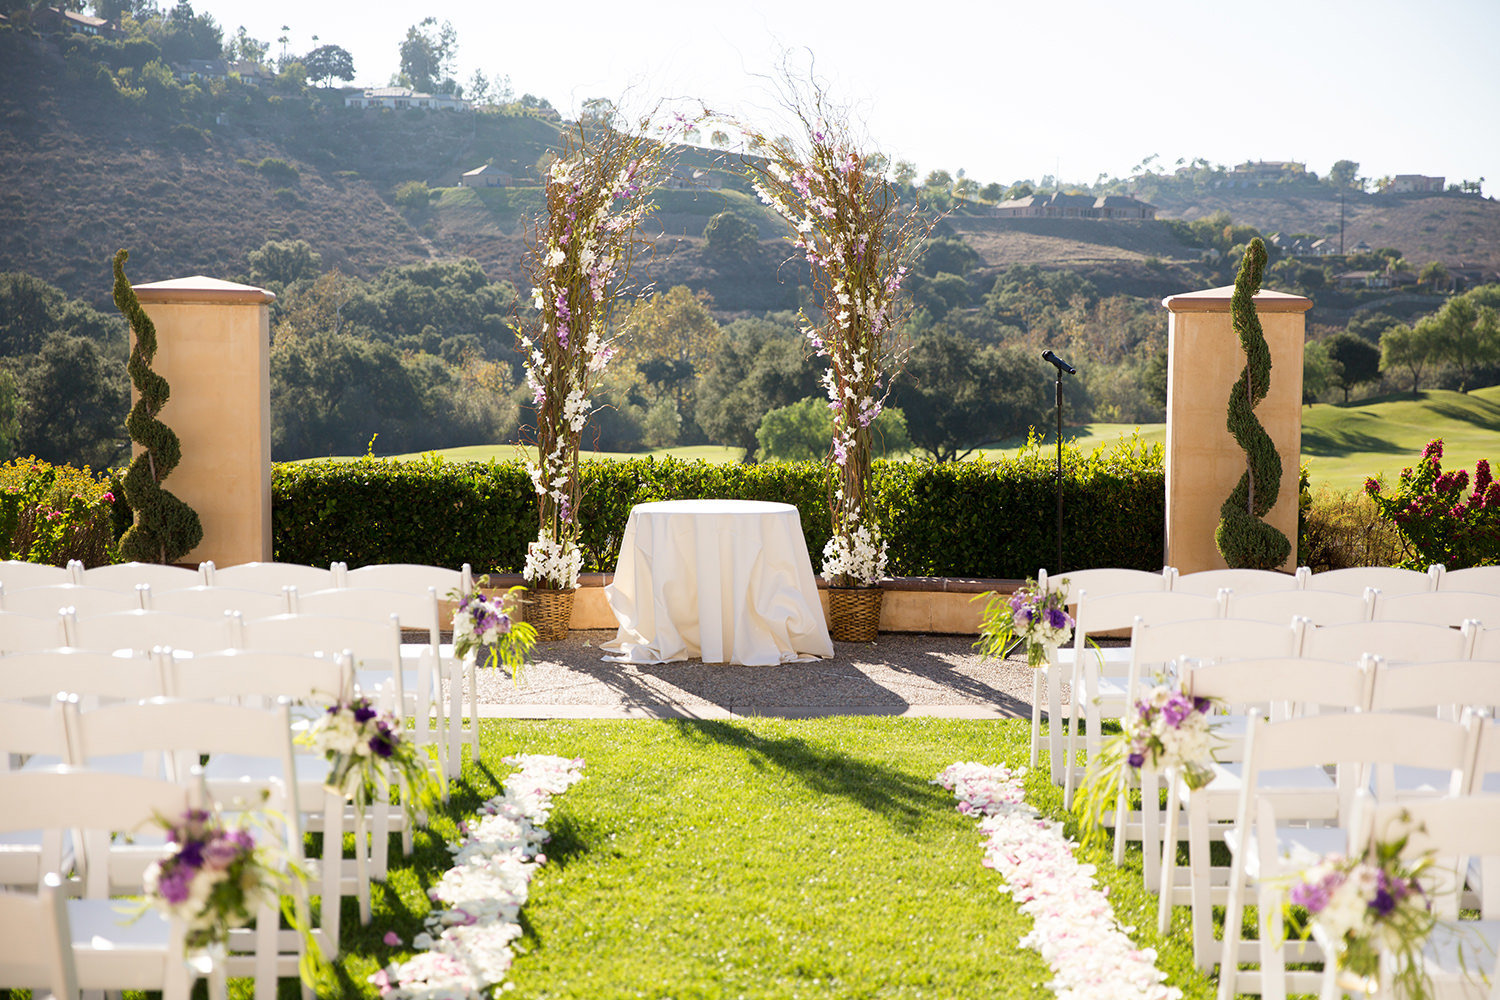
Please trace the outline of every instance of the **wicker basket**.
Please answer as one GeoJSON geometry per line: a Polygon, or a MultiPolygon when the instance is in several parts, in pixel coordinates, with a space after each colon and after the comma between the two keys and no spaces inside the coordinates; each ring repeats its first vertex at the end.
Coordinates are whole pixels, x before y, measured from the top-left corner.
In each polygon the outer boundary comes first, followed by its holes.
{"type": "Polygon", "coordinates": [[[557,641],[566,639],[569,633],[574,589],[529,588],[523,596],[524,619],[536,629],[538,641],[557,641]]]}
{"type": "Polygon", "coordinates": [[[829,607],[829,628],[831,638],[837,641],[854,642],[873,642],[877,637],[883,591],[879,587],[865,588],[846,588],[830,587],[828,591],[829,607]]]}

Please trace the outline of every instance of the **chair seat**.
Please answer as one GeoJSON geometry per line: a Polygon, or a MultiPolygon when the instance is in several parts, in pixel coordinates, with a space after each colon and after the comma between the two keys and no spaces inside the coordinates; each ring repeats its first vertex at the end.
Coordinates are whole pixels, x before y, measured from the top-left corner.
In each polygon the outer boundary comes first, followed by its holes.
{"type": "Polygon", "coordinates": [[[1496,953],[1500,946],[1500,920],[1461,920],[1456,922],[1440,921],[1429,936],[1424,949],[1424,962],[1429,974],[1440,974],[1446,977],[1489,976],[1496,970],[1496,953]]]}
{"type": "MultiPolygon", "coordinates": [[[[1302,867],[1314,864],[1324,856],[1343,853],[1347,847],[1348,830],[1337,826],[1321,827],[1276,827],[1276,851],[1288,867],[1302,867]]],[[[1247,845],[1240,845],[1240,830],[1231,829],[1224,831],[1224,841],[1236,855],[1244,846],[1249,852],[1245,857],[1245,872],[1250,879],[1260,878],[1259,851],[1254,836],[1247,845]]]]}
{"type": "MultiPolygon", "coordinates": [[[[1102,657],[1102,661],[1106,667],[1115,665],[1127,668],[1131,660],[1132,652],[1130,646],[1110,646],[1106,647],[1090,648],[1085,650],[1085,655],[1102,657]]],[[[1071,669],[1075,659],[1076,649],[1071,646],[1058,647],[1057,656],[1059,665],[1071,669]]]]}
{"type": "Polygon", "coordinates": [[[160,989],[165,962],[182,960],[169,955],[170,928],[166,919],[152,909],[134,919],[122,912],[120,899],[71,899],[66,902],[79,985],[82,989],[160,989]]]}

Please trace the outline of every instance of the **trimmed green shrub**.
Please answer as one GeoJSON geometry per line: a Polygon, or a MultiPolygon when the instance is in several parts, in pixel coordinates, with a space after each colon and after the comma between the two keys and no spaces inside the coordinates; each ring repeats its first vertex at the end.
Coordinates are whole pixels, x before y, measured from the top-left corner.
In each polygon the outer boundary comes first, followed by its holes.
{"type": "MultiPolygon", "coordinates": [[[[454,566],[469,562],[476,572],[519,572],[535,527],[535,496],[521,463],[450,463],[435,458],[414,462],[369,460],[277,465],[273,477],[274,559],[305,564],[407,562],[454,566]]],[[[891,574],[1027,578],[1055,553],[1052,462],[1035,441],[1019,458],[987,463],[876,462],[869,499],[888,530],[891,574]]],[[[769,500],[797,505],[810,555],[820,554],[830,535],[827,470],[814,462],[729,465],[650,459],[588,463],[582,468],[581,536],[586,569],[612,571],[631,506],[654,500],[706,498],[769,500]]],[[[1162,566],[1165,508],[1161,447],[1129,442],[1087,455],[1065,448],[1065,555],[1070,567],[1109,566],[1156,569],[1162,566]]]]}

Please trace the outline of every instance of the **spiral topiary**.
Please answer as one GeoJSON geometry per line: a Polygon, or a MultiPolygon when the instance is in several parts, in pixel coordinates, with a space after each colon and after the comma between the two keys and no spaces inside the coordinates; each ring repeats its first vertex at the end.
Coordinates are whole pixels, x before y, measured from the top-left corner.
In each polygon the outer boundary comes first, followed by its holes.
{"type": "Polygon", "coordinates": [[[127,369],[138,395],[125,422],[131,439],[143,449],[134,457],[123,479],[124,495],[134,514],[133,525],[122,535],[119,545],[121,557],[130,561],[172,563],[200,543],[203,533],[199,517],[191,507],[159,485],[179,463],[181,450],[177,435],[156,417],[171,395],[168,381],[150,368],[157,349],[156,331],[123,271],[129,253],[121,248],[114,257],[114,301],[131,326],[134,336],[127,369]]]}
{"type": "Polygon", "coordinates": [[[1268,433],[1254,415],[1254,408],[1267,394],[1272,366],[1270,353],[1252,298],[1260,289],[1267,256],[1263,242],[1258,237],[1252,240],[1240,265],[1231,302],[1232,321],[1247,361],[1229,397],[1226,426],[1246,454],[1247,469],[1222,507],[1214,541],[1230,568],[1278,569],[1290,554],[1290,543],[1286,535],[1262,519],[1278,498],[1282,471],[1281,458],[1268,433]]]}

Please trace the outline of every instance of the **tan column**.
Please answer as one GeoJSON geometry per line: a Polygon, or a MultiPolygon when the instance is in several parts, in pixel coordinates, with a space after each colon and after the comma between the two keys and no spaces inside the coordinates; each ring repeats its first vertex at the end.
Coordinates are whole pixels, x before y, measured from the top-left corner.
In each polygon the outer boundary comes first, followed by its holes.
{"type": "Polygon", "coordinates": [[[162,485],[196,510],[205,532],[201,544],[181,559],[185,564],[211,560],[220,566],[271,559],[271,462],[269,389],[270,304],[276,296],[264,289],[198,276],[134,286],[140,302],[157,329],[158,348],[152,368],[169,382],[171,397],[158,416],[181,440],[182,460],[162,485]]]}
{"type": "MultiPolygon", "coordinates": [[[[1230,309],[1233,285],[1169,297],[1162,302],[1169,311],[1166,455],[1166,562],[1184,573],[1227,567],[1213,540],[1220,508],[1246,469],[1246,455],[1225,426],[1229,395],[1246,361],[1232,325],[1230,309]]],[[[1295,570],[1305,313],[1313,303],[1305,297],[1264,290],[1253,299],[1272,357],[1269,392],[1254,412],[1282,456],[1282,476],[1277,500],[1265,519],[1289,538],[1293,551],[1282,569],[1295,570]]]]}

